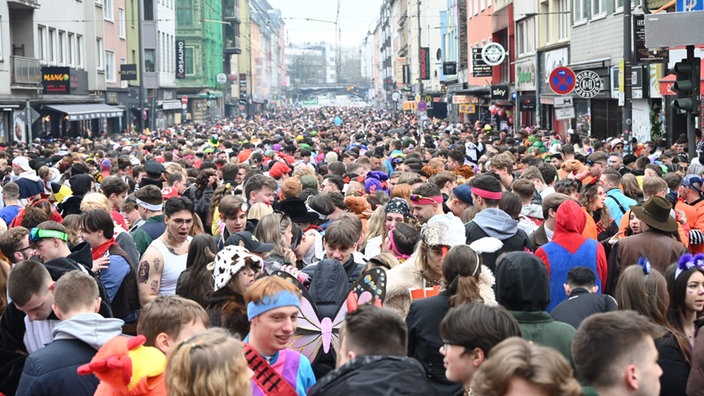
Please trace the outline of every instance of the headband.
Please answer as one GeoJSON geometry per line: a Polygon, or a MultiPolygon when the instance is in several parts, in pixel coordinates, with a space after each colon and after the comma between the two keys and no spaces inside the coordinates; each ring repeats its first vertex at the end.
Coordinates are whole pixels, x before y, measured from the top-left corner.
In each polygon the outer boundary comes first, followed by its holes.
{"type": "Polygon", "coordinates": [[[400,252],[396,246],[393,236],[394,235],[394,231],[393,229],[389,231],[388,236],[390,246],[395,256],[402,259],[407,259],[411,256],[400,252]]]}
{"type": "Polygon", "coordinates": [[[496,200],[500,200],[502,196],[502,192],[501,191],[497,192],[493,192],[486,190],[481,189],[473,186],[472,189],[472,193],[473,193],[478,196],[487,199],[496,200]]]}
{"type": "Polygon", "coordinates": [[[690,270],[694,268],[698,268],[704,272],[704,254],[697,254],[693,255],[689,254],[685,254],[679,259],[677,267],[675,272],[674,279],[677,279],[682,272],[690,270]]]}
{"type": "Polygon", "coordinates": [[[300,298],[294,293],[290,291],[284,290],[272,295],[263,296],[262,300],[257,303],[250,301],[247,306],[247,312],[248,320],[250,321],[254,318],[266,312],[280,307],[289,306],[294,306],[300,309],[300,298]]]}
{"type": "Polygon", "coordinates": [[[146,209],[153,211],[161,211],[163,206],[163,204],[156,205],[148,203],[139,199],[140,198],[136,198],[136,204],[146,209]]]}
{"type": "Polygon", "coordinates": [[[435,204],[435,203],[439,204],[443,203],[443,199],[442,195],[441,195],[430,197],[419,196],[415,194],[411,194],[410,198],[412,202],[421,205],[428,205],[435,204]]]}

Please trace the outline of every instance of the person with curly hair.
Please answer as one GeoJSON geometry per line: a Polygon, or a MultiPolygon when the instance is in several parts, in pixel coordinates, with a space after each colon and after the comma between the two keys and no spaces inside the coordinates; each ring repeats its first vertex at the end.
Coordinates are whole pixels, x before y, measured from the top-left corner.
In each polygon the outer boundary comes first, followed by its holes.
{"type": "Polygon", "coordinates": [[[252,390],[250,383],[251,372],[247,367],[247,362],[244,356],[241,340],[230,335],[223,329],[213,328],[192,337],[183,342],[170,353],[167,360],[166,373],[167,395],[172,396],[188,396],[192,395],[215,396],[225,395],[232,396],[252,396],[252,390]]]}
{"type": "Polygon", "coordinates": [[[573,376],[573,371],[568,361],[558,352],[551,348],[538,345],[518,337],[511,337],[501,342],[492,349],[487,360],[481,365],[472,379],[471,392],[472,396],[534,395],[555,396],[581,396],[583,392],[579,383],[573,376]]]}

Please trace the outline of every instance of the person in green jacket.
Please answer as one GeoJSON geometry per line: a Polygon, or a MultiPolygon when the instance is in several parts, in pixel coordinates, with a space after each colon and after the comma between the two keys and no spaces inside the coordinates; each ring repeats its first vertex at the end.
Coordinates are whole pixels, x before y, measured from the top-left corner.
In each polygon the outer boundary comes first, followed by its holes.
{"type": "Polygon", "coordinates": [[[140,217],[145,220],[144,224],[131,233],[141,257],[152,241],[162,235],[165,230],[165,221],[163,211],[163,198],[161,190],[157,187],[152,185],[148,185],[139,189],[135,194],[136,201],[140,217]]]}
{"type": "Polygon", "coordinates": [[[508,309],[518,322],[523,338],[541,345],[551,347],[559,352],[572,364],[571,342],[576,331],[571,325],[556,321],[545,311],[550,301],[550,294],[547,267],[537,256],[524,252],[512,252],[505,255],[497,265],[496,272],[496,299],[498,303],[508,309]]]}

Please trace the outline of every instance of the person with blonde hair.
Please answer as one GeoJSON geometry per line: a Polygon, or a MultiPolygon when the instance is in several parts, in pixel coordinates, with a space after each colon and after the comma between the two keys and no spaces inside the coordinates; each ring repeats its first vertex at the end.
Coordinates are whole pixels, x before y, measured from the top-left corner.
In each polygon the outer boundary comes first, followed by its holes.
{"type": "Polygon", "coordinates": [[[213,328],[190,338],[171,351],[167,360],[166,373],[167,395],[172,396],[188,396],[192,395],[211,396],[252,396],[252,389],[249,383],[252,371],[247,368],[247,363],[243,354],[241,342],[237,338],[230,335],[225,329],[213,328]]]}
{"type": "Polygon", "coordinates": [[[472,379],[471,388],[472,395],[479,396],[523,395],[542,396],[579,396],[583,394],[581,387],[577,380],[573,378],[573,371],[568,362],[561,354],[552,348],[538,345],[518,337],[510,337],[494,347],[489,354],[489,358],[481,365],[472,379]]]}
{"type": "Polygon", "coordinates": [[[291,220],[287,215],[280,213],[273,213],[262,217],[254,231],[254,236],[261,242],[274,244],[274,248],[267,256],[265,260],[266,263],[265,268],[269,274],[283,266],[296,264],[296,256],[291,248],[293,235],[292,230],[293,224],[291,220]]]}

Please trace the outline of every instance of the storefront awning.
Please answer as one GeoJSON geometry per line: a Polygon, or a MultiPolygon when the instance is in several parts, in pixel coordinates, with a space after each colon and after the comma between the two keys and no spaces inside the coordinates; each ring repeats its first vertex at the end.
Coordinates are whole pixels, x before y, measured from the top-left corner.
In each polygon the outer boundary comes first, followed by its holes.
{"type": "Polygon", "coordinates": [[[67,114],[70,121],[78,121],[102,118],[110,118],[121,117],[124,111],[124,109],[114,106],[107,105],[102,103],[100,104],[83,104],[61,105],[47,105],[46,107],[59,112],[67,114]]]}

